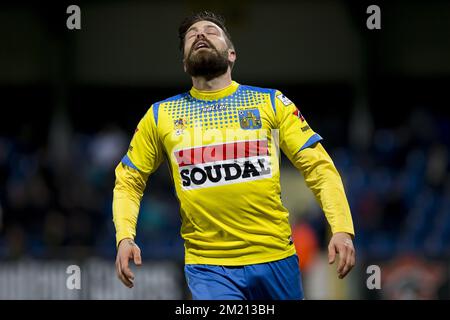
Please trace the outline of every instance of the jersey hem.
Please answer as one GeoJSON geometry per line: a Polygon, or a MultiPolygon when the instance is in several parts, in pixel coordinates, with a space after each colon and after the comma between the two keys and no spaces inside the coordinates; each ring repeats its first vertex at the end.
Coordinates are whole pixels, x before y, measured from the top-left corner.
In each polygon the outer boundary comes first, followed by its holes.
{"type": "Polygon", "coordinates": [[[256,257],[245,258],[241,257],[223,258],[212,258],[196,256],[193,256],[185,258],[185,264],[206,264],[210,265],[233,266],[238,266],[265,263],[283,259],[291,256],[296,253],[295,247],[293,245],[291,248],[276,255],[272,254],[259,255],[256,257]]]}

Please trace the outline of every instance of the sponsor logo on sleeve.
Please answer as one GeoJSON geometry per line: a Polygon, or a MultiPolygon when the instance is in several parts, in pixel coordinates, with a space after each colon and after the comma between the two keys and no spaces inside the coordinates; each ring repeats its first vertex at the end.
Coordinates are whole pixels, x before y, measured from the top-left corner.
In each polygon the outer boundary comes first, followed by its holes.
{"type": "Polygon", "coordinates": [[[301,128],[302,132],[305,132],[311,129],[309,126],[310,125],[307,125],[301,128]]]}
{"type": "Polygon", "coordinates": [[[283,94],[280,94],[276,96],[285,106],[287,106],[293,103],[292,101],[283,94]]]}

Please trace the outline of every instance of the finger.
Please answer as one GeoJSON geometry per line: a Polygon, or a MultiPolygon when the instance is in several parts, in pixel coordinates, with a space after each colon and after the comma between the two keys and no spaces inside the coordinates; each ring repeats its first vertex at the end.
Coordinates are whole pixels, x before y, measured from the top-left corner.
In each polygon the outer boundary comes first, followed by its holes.
{"type": "Polygon", "coordinates": [[[127,258],[123,258],[121,261],[121,270],[123,275],[130,281],[134,280],[134,275],[129,266],[129,259],[127,258]]]}
{"type": "Polygon", "coordinates": [[[345,246],[339,246],[338,249],[339,259],[339,263],[337,268],[337,272],[340,274],[341,274],[345,265],[347,257],[347,251],[345,246]]]}
{"type": "Polygon", "coordinates": [[[118,278],[119,280],[120,278],[120,268],[118,264],[118,260],[116,260],[115,267],[116,271],[116,275],[118,278]]]}
{"type": "Polygon", "coordinates": [[[116,270],[116,274],[119,279],[120,279],[120,275],[121,273],[119,261],[117,258],[115,264],[116,270]]]}
{"type": "Polygon", "coordinates": [[[122,272],[119,277],[122,282],[126,287],[131,288],[133,287],[133,282],[128,279],[123,273],[124,272],[122,272]]]}
{"type": "Polygon", "coordinates": [[[139,248],[135,247],[133,251],[133,254],[134,262],[136,266],[140,266],[142,265],[142,261],[141,257],[140,250],[139,248]]]}
{"type": "Polygon", "coordinates": [[[347,257],[345,265],[342,272],[339,277],[341,279],[342,279],[349,273],[352,268],[354,264],[352,262],[353,259],[352,254],[353,249],[347,249],[347,257]]]}
{"type": "Polygon", "coordinates": [[[120,261],[121,260],[117,260],[116,265],[116,270],[118,278],[119,278],[124,285],[130,288],[132,287],[132,283],[127,279],[125,277],[122,272],[120,261]]]}
{"type": "Polygon", "coordinates": [[[356,251],[353,247],[352,254],[352,268],[356,263],[356,251]]]}
{"type": "Polygon", "coordinates": [[[329,264],[333,264],[335,260],[336,252],[335,246],[332,244],[328,246],[328,260],[329,264]]]}
{"type": "Polygon", "coordinates": [[[356,263],[356,257],[355,250],[353,247],[350,251],[350,268],[349,272],[355,265],[356,263]]]}
{"type": "Polygon", "coordinates": [[[121,280],[126,287],[131,288],[133,287],[133,282],[132,282],[129,280],[122,274],[121,276],[121,280]]]}
{"type": "Polygon", "coordinates": [[[341,276],[342,276],[341,279],[343,278],[351,271],[355,264],[356,259],[355,256],[355,251],[354,247],[347,247],[347,255],[346,266],[345,266],[341,276]]]}

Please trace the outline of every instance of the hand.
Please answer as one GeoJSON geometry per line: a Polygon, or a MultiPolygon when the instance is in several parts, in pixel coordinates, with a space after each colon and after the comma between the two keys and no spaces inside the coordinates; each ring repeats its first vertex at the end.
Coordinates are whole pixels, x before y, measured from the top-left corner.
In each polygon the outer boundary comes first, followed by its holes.
{"type": "Polygon", "coordinates": [[[329,264],[333,264],[337,253],[339,256],[339,263],[337,268],[338,278],[343,279],[353,267],[355,264],[355,250],[353,244],[351,235],[347,233],[343,232],[336,232],[332,237],[329,243],[328,250],[328,256],[329,264]]]}
{"type": "Polygon", "coordinates": [[[142,266],[141,253],[139,248],[132,239],[127,238],[120,241],[118,248],[117,256],[115,266],[116,264],[116,271],[119,278],[128,288],[132,288],[134,285],[134,275],[129,267],[129,260],[133,259],[136,266],[142,266]]]}

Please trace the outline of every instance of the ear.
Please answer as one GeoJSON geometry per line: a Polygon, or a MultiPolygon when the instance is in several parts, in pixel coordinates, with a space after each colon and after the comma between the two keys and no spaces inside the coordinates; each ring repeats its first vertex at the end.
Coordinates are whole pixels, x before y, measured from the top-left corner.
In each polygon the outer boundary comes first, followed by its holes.
{"type": "Polygon", "coordinates": [[[231,62],[235,62],[237,58],[237,57],[236,53],[234,49],[228,49],[228,60],[231,62]]]}
{"type": "Polygon", "coordinates": [[[183,67],[185,74],[187,72],[186,61],[186,59],[183,59],[182,63],[183,61],[183,67]]]}

